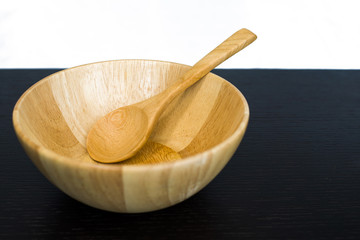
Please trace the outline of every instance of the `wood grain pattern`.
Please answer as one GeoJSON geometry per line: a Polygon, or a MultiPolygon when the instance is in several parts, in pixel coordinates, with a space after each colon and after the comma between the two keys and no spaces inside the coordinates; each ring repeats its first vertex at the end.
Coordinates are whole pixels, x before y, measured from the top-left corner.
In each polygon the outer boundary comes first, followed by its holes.
{"type": "MultiPolygon", "coordinates": [[[[174,99],[177,96],[202,78],[217,66],[256,40],[257,36],[247,29],[241,29],[232,35],[201,59],[171,86],[161,93],[145,100],[131,105],[123,106],[107,114],[93,125],[88,134],[86,142],[87,150],[92,159],[104,163],[114,163],[126,160],[132,157],[145,145],[151,134],[156,123],[163,112],[174,99]]],[[[186,125],[192,125],[192,121],[188,121],[186,125]]],[[[201,101],[206,101],[206,97],[198,100],[201,101]]]]}
{"type": "Polygon", "coordinates": [[[88,155],[84,144],[87,133],[92,125],[105,113],[121,106],[138,102],[157,94],[167,88],[191,67],[167,62],[140,60],[120,60],[90,64],[61,71],[45,78],[26,91],[16,104],[13,113],[13,121],[16,133],[28,155],[43,174],[53,183],[68,195],[90,206],[114,212],[142,212],[151,211],[171,206],[188,198],[208,184],[221,170],[231,157],[243,137],[249,117],[249,110],[246,100],[236,88],[223,79],[213,74],[206,75],[203,80],[174,99],[162,116],[150,138],[150,142],[141,152],[131,159],[117,164],[101,164],[94,161],[88,155]],[[208,99],[201,103],[200,99],[208,99]]]}

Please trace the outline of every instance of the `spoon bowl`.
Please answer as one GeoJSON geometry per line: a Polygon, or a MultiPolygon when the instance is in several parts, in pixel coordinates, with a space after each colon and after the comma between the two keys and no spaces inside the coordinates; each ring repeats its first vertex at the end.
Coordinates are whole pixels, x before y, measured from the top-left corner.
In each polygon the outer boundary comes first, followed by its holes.
{"type": "Polygon", "coordinates": [[[148,126],[148,118],[143,110],[134,106],[121,108],[111,112],[99,120],[95,126],[89,131],[89,135],[93,136],[93,138],[87,138],[87,150],[92,158],[101,159],[105,162],[111,162],[115,159],[119,159],[123,158],[127,159],[134,156],[137,152],[136,150],[144,145],[150,132],[148,126]],[[136,126],[137,127],[130,128],[127,126],[136,126]]]}
{"type": "Polygon", "coordinates": [[[159,94],[171,86],[190,69],[190,66],[174,63],[149,60],[117,60],[89,64],[60,71],[41,80],[31,87],[20,97],[13,111],[13,124],[19,140],[29,157],[46,178],[65,193],[75,199],[92,207],[115,212],[148,212],[168,207],[183,201],[201,190],[222,170],[237,148],[245,132],[249,117],[249,110],[247,102],[239,90],[223,78],[211,73],[179,95],[169,104],[156,123],[148,141],[134,157],[118,163],[104,164],[93,161],[86,150],[86,138],[92,126],[106,114],[122,106],[132,105],[159,94]]]}

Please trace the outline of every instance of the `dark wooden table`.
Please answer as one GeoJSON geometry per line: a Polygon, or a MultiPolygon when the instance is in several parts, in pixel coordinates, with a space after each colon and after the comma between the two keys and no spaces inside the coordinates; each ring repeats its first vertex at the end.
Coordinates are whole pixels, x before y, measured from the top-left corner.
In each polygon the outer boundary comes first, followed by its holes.
{"type": "Polygon", "coordinates": [[[181,239],[360,239],[360,70],[214,70],[215,73],[227,79],[240,89],[249,102],[251,114],[248,130],[239,148],[227,166],[206,188],[191,198],[173,207],[155,212],[142,214],[117,214],[91,208],[70,198],[47,181],[34,166],[25,154],[15,136],[11,121],[12,110],[16,101],[25,90],[37,81],[60,69],[15,70],[0,70],[1,95],[0,124],[1,128],[0,135],[0,239],[181,239]]]}

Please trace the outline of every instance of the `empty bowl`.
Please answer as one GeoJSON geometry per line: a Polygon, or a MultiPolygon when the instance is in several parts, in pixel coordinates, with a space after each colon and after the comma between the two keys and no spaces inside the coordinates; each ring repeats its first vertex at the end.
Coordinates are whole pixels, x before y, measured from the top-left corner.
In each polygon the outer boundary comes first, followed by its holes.
{"type": "Polygon", "coordinates": [[[41,80],[28,89],[20,98],[16,104],[13,113],[13,122],[15,131],[22,146],[35,165],[47,179],[69,196],[87,205],[108,211],[132,213],[159,210],[181,202],[193,195],[206,186],[223,168],[235,152],[245,132],[249,117],[249,108],[245,99],[238,89],[224,79],[212,73],[207,74],[204,78],[175,99],[162,114],[148,142],[135,157],[116,164],[102,164],[91,159],[86,150],[86,137],[93,124],[107,113],[117,108],[144,100],[159,93],[171,85],[191,67],[169,62],[146,60],[115,60],[84,65],[57,72],[41,80]]]}

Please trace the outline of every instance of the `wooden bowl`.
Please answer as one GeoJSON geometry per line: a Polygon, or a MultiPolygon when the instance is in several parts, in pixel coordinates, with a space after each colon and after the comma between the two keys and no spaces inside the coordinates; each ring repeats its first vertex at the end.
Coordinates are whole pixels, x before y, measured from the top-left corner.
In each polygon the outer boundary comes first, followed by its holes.
{"type": "Polygon", "coordinates": [[[219,173],[235,152],[245,132],[249,117],[249,108],[245,99],[238,89],[222,78],[211,73],[174,100],[162,115],[147,145],[133,158],[117,164],[103,164],[93,161],[86,151],[85,140],[92,125],[105,114],[119,107],[146,99],[162,91],[171,85],[190,67],[182,64],[148,60],[119,60],[89,64],[60,71],[45,78],[35,84],[24,93],[18,101],[13,112],[13,124],[19,140],[29,157],[46,178],[68,195],[77,200],[93,207],[114,212],[146,212],[165,208],[185,200],[203,188],[219,173]]]}

